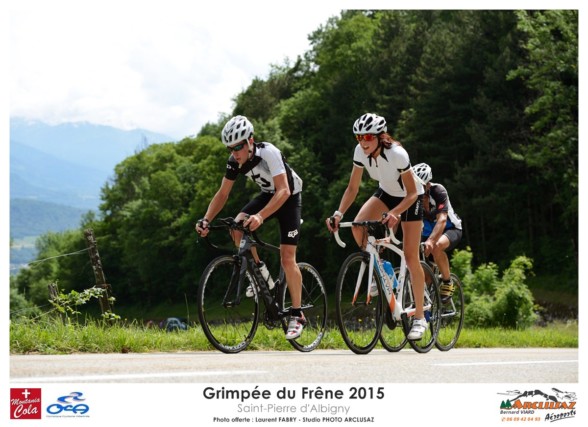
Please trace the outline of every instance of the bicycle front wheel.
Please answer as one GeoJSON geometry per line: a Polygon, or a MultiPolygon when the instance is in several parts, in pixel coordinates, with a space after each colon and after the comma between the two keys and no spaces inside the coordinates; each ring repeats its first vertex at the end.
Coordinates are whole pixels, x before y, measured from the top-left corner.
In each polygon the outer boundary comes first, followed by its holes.
{"type": "MultiPolygon", "coordinates": [[[[440,315],[439,317],[441,303],[437,281],[431,268],[425,262],[420,262],[424,272],[425,282],[425,291],[424,304],[427,308],[424,313],[427,320],[427,329],[420,340],[408,340],[410,346],[416,351],[420,353],[425,353],[431,350],[435,343],[440,324],[440,315]]],[[[404,302],[404,307],[410,304],[414,306],[414,302],[413,285],[411,279],[410,274],[407,274],[405,296],[411,300],[404,302]]],[[[406,333],[410,331],[414,317],[407,318],[404,314],[403,321],[406,333]]]]}
{"type": "Polygon", "coordinates": [[[359,252],[350,255],[343,263],[338,276],[336,290],[336,306],[337,322],[342,336],[349,349],[358,354],[367,354],[374,348],[377,343],[381,333],[384,313],[382,298],[382,287],[378,275],[374,273],[378,291],[376,296],[369,296],[368,275],[369,255],[359,252]]]}
{"type": "MultiPolygon", "coordinates": [[[[406,335],[403,329],[402,321],[394,319],[393,315],[388,305],[386,305],[384,316],[384,321],[380,337],[380,342],[385,349],[390,352],[397,352],[403,349],[407,343],[406,335]]],[[[396,277],[398,277],[399,267],[395,267],[394,269],[396,277]]]]}
{"type": "Polygon", "coordinates": [[[465,310],[464,309],[464,301],[463,286],[459,278],[453,273],[451,273],[451,280],[454,286],[454,291],[450,300],[441,305],[440,316],[440,327],[435,346],[442,351],[447,351],[454,347],[458,339],[463,326],[465,310]]]}
{"type": "MultiPolygon", "coordinates": [[[[201,326],[206,337],[215,348],[225,353],[237,353],[248,347],[255,335],[259,320],[259,310],[257,294],[252,297],[245,296],[246,288],[253,283],[252,277],[246,269],[243,275],[242,281],[240,285],[240,263],[238,259],[228,255],[224,255],[215,259],[206,267],[199,284],[197,298],[198,313],[201,326]]],[[[254,293],[257,289],[253,285],[254,293]]]]}
{"type": "MultiPolygon", "coordinates": [[[[309,352],[315,349],[320,343],[325,333],[327,318],[327,298],[324,283],[318,271],[311,265],[301,261],[298,265],[301,272],[302,278],[302,310],[306,320],[306,324],[300,337],[294,340],[289,340],[290,344],[296,349],[302,352],[309,352]]],[[[280,299],[281,305],[284,310],[289,310],[292,306],[290,295],[286,283],[281,288],[282,294],[280,299]]],[[[288,326],[288,317],[285,317],[282,323],[285,332],[288,326]]]]}

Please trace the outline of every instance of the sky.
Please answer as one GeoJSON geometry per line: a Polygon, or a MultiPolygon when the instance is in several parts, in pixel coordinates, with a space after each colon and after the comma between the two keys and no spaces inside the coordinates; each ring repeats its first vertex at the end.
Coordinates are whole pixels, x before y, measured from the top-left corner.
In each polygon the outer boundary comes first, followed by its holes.
{"type": "MultiPolygon", "coordinates": [[[[141,128],[177,139],[196,134],[205,123],[217,121],[220,114],[232,112],[234,97],[247,88],[255,77],[266,78],[273,65],[283,65],[286,60],[293,61],[310,49],[308,36],[331,17],[340,15],[342,8],[431,8],[471,8],[471,2],[449,2],[349,0],[300,0],[293,2],[258,0],[214,0],[210,1],[184,0],[50,0],[8,0],[9,77],[10,115],[53,124],[84,121],[127,130],[141,128]]],[[[550,2],[520,2],[522,6],[544,6],[550,2]]],[[[492,8],[506,3],[496,0],[492,8]]]]}
{"type": "Polygon", "coordinates": [[[273,65],[283,65],[287,59],[292,61],[310,49],[308,35],[326,23],[329,17],[340,15],[339,2],[296,2],[278,12],[274,5],[278,2],[244,1],[214,1],[210,2],[174,0],[162,1],[66,1],[12,0],[9,12],[10,116],[39,120],[52,124],[85,121],[126,129],[142,128],[179,139],[197,133],[206,122],[217,122],[220,113],[231,113],[234,97],[249,86],[254,77],[266,78],[273,65]]]}

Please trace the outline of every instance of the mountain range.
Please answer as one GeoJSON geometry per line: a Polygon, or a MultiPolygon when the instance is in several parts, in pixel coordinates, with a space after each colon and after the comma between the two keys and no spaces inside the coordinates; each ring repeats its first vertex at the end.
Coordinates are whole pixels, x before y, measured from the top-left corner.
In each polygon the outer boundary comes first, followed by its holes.
{"type": "MultiPolygon", "coordinates": [[[[57,232],[78,227],[83,213],[99,208],[101,187],[114,175],[114,167],[127,157],[152,144],[173,141],[171,137],[142,129],[126,130],[83,122],[54,125],[20,118],[10,118],[10,239],[38,236],[49,231],[57,232]]],[[[14,255],[11,248],[11,260],[14,255]]]]}

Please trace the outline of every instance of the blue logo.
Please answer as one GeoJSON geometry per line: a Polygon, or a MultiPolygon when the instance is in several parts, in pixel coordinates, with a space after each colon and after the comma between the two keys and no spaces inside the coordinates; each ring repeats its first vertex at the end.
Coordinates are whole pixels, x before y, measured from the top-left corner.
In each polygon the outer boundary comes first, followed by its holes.
{"type": "Polygon", "coordinates": [[[85,401],[81,392],[72,392],[68,395],[59,397],[57,400],[58,403],[54,403],[48,406],[46,410],[50,415],[59,416],[78,416],[86,414],[89,410],[89,406],[84,403],[79,403],[85,401]]]}

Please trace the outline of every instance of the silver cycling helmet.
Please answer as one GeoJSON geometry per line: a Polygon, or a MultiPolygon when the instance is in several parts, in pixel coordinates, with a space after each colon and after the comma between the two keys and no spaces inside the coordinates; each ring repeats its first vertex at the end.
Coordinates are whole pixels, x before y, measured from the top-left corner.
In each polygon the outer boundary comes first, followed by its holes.
{"type": "Polygon", "coordinates": [[[230,146],[239,142],[250,138],[253,134],[254,130],[253,126],[249,120],[244,116],[239,115],[230,119],[225,125],[221,133],[222,141],[225,146],[230,146]]]}
{"type": "Polygon", "coordinates": [[[353,126],[353,133],[357,135],[373,134],[377,135],[383,132],[387,132],[386,120],[382,117],[372,113],[366,113],[356,120],[353,126]]]}
{"type": "Polygon", "coordinates": [[[432,170],[430,166],[425,163],[420,163],[412,167],[414,173],[422,185],[426,185],[432,178],[432,170]]]}

